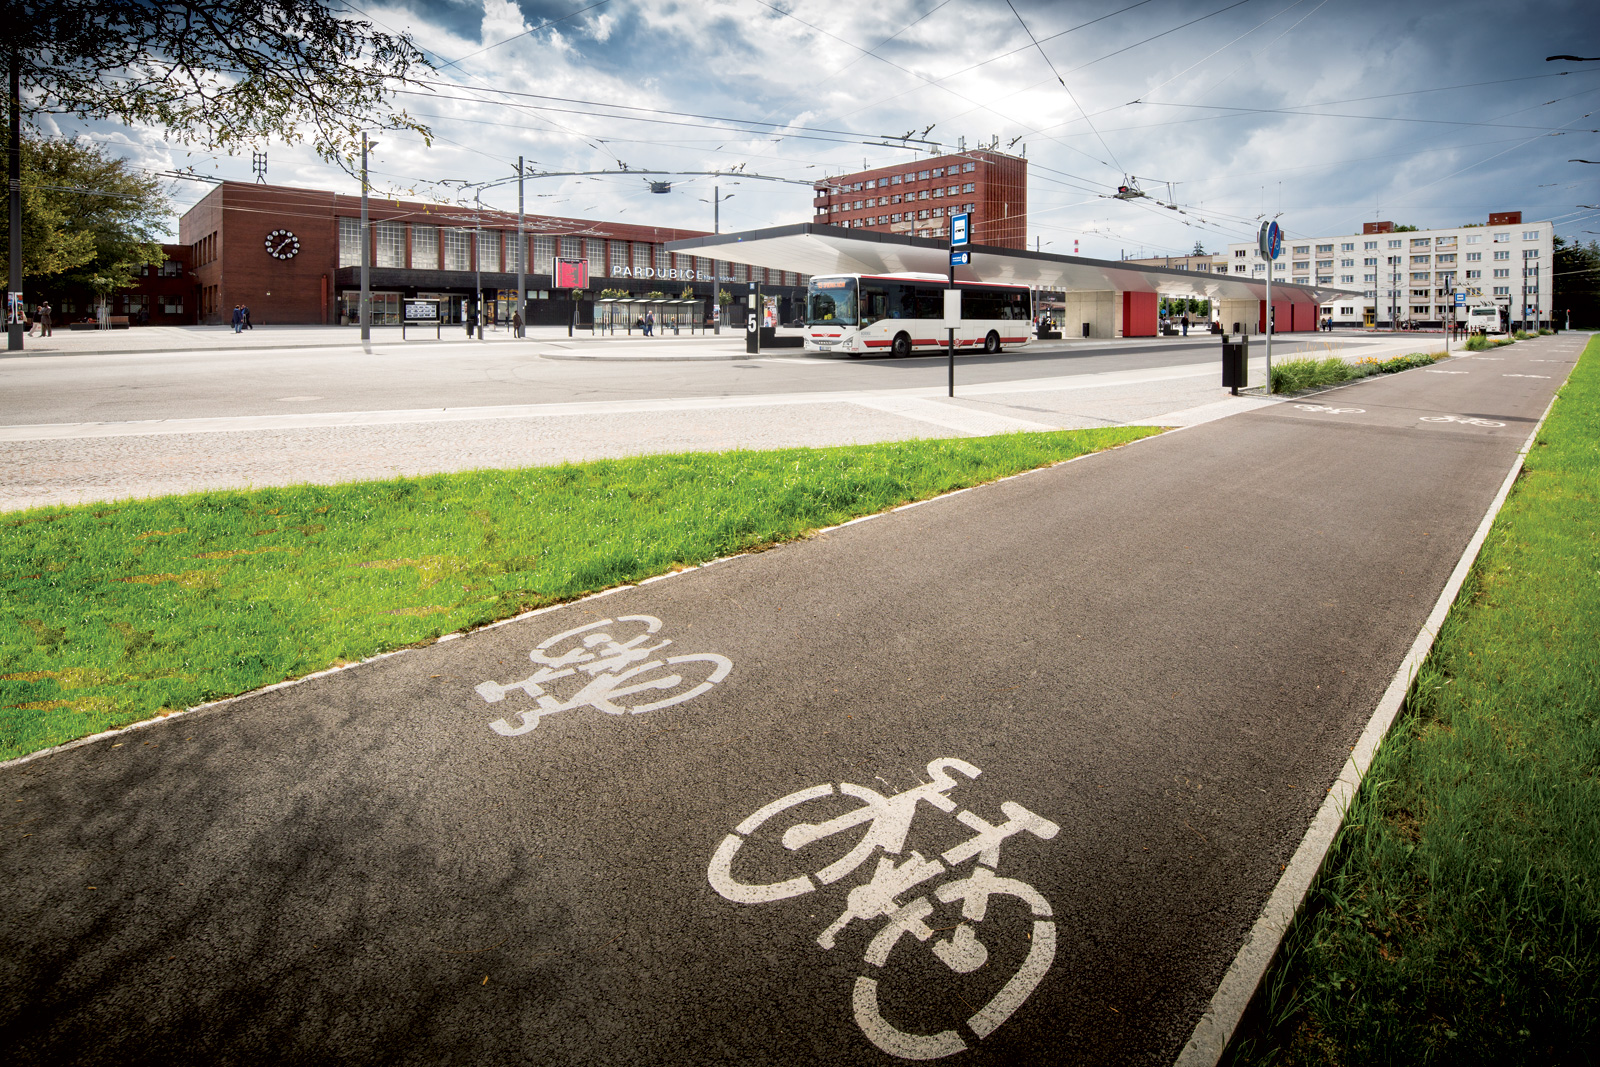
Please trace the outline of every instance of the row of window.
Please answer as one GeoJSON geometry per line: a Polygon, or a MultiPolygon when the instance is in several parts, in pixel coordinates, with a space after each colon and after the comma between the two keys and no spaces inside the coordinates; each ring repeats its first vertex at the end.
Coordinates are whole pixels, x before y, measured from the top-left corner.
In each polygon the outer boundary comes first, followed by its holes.
{"type": "MultiPolygon", "coordinates": [[[[1458,241],[1455,236],[1436,238],[1414,238],[1410,240],[1411,248],[1454,249],[1458,241]]],[[[1313,245],[1305,244],[1292,246],[1292,256],[1310,256],[1313,245]]],[[[1335,250],[1332,242],[1315,245],[1317,254],[1330,254],[1335,250]]],[[[1494,233],[1494,243],[1508,243],[1511,239],[1510,231],[1494,233]]],[[[1536,229],[1522,232],[1523,240],[1532,241],[1540,239],[1541,232],[1536,229]]],[[[1389,249],[1403,249],[1406,243],[1404,239],[1388,239],[1386,243],[1389,249]]],[[[1462,240],[1468,245],[1482,243],[1483,235],[1466,235],[1462,240]]],[[[1380,241],[1367,239],[1363,244],[1363,251],[1378,250],[1380,241]]],[[[1234,257],[1240,259],[1250,258],[1253,249],[1234,249],[1234,257]]],[[[1338,247],[1341,252],[1355,252],[1355,242],[1342,242],[1338,247]]],[[[1470,252],[1465,255],[1468,261],[1481,260],[1482,252],[1470,252]]],[[[1510,251],[1495,251],[1495,259],[1506,259],[1510,257],[1510,251]]],[[[1537,258],[1538,249],[1528,249],[1523,252],[1527,258],[1537,258]]],[[[1455,262],[1453,255],[1438,257],[1438,262],[1455,262]]],[[[1331,266],[1331,261],[1318,261],[1318,267],[1331,266]]],[[[1427,262],[1427,257],[1413,257],[1413,262],[1427,262]]],[[[1303,263],[1296,263],[1294,269],[1310,269],[1303,263]]],[[[1353,266],[1351,261],[1343,261],[1340,266],[1353,266]]],[[[1374,265],[1370,259],[1367,265],[1374,265]]]]}
{"type": "MultiPolygon", "coordinates": [[[[931,219],[944,218],[947,210],[942,207],[929,209],[922,209],[915,212],[893,213],[842,220],[838,224],[845,228],[862,228],[876,225],[880,226],[931,219]]],[[[972,203],[960,205],[953,205],[948,209],[951,216],[963,213],[975,214],[976,205],[972,203]]]]}
{"type": "Polygon", "coordinates": [[[971,173],[976,170],[976,162],[967,162],[960,165],[952,165],[947,168],[939,167],[874,179],[836,187],[824,184],[817,185],[815,191],[819,196],[830,192],[843,193],[863,191],[928,180],[938,179],[964,172],[971,173]]]}
{"type": "Polygon", "coordinates": [[[827,207],[819,207],[818,213],[856,211],[877,206],[887,206],[907,201],[933,199],[975,192],[975,183],[959,184],[907,193],[876,197],[868,197],[864,200],[846,201],[827,207]]]}
{"type": "MultiPolygon", "coordinates": [[[[707,258],[670,253],[660,244],[609,239],[529,234],[526,250],[520,247],[515,232],[382,221],[372,224],[372,263],[375,267],[462,271],[515,272],[525,251],[527,273],[551,275],[555,258],[587,259],[591,276],[641,276],[688,281],[702,276],[793,286],[804,284],[801,274],[711,261],[707,258]]],[[[360,266],[361,242],[359,218],[339,218],[339,266],[360,266]]]]}

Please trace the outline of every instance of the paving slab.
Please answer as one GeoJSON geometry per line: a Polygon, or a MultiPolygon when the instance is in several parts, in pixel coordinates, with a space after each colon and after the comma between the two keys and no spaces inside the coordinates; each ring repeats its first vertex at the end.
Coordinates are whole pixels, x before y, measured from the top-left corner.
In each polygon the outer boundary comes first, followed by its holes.
{"type": "Polygon", "coordinates": [[[1171,1063],[1199,1016],[1562,373],[1582,340],[1533,341],[1458,375],[1403,374],[1223,419],[466,635],[0,768],[7,829],[0,855],[0,1038],[12,1063],[883,1064],[924,1057],[971,1063],[1171,1063]]]}

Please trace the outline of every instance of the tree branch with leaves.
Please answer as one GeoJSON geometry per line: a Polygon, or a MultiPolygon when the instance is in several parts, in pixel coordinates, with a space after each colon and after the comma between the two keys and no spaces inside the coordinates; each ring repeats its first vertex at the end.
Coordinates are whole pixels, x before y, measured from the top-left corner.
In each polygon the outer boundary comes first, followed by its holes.
{"type": "Polygon", "coordinates": [[[376,128],[411,130],[429,140],[432,131],[390,102],[395,88],[420,84],[417,77],[434,69],[409,34],[383,32],[364,19],[340,16],[319,0],[28,0],[0,0],[0,16],[7,26],[9,58],[20,65],[24,118],[55,114],[159,126],[176,143],[232,152],[270,140],[308,144],[324,159],[353,172],[358,164],[361,130],[376,128]]]}

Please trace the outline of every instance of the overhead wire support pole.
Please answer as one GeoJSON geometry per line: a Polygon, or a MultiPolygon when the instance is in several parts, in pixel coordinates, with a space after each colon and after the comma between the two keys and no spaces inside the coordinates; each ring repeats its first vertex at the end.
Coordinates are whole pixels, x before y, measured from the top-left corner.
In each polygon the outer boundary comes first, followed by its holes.
{"type": "Polygon", "coordinates": [[[517,261],[518,269],[517,308],[518,320],[521,324],[518,331],[518,337],[524,336],[526,329],[526,281],[525,277],[527,244],[525,229],[524,200],[524,174],[525,166],[524,157],[518,156],[518,190],[517,261]]]}
{"type": "Polygon", "coordinates": [[[360,229],[360,288],[359,307],[360,337],[363,342],[369,342],[371,337],[370,294],[370,273],[371,243],[368,203],[369,184],[368,179],[368,153],[369,145],[367,134],[362,132],[360,229]]]}
{"type": "Polygon", "coordinates": [[[20,159],[21,155],[20,132],[20,55],[14,43],[9,51],[9,267],[7,318],[8,351],[20,351],[24,349],[22,314],[22,219],[20,189],[20,159]]]}

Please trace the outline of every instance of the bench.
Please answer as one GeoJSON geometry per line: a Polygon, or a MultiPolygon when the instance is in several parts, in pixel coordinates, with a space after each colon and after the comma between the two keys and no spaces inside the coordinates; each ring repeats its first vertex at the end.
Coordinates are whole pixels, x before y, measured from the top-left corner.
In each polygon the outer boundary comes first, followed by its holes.
{"type": "MultiPolygon", "coordinates": [[[[128,315],[111,315],[106,318],[110,329],[126,329],[130,327],[128,315]]],[[[62,325],[71,330],[97,330],[102,328],[102,324],[95,322],[76,322],[62,325]]]]}

